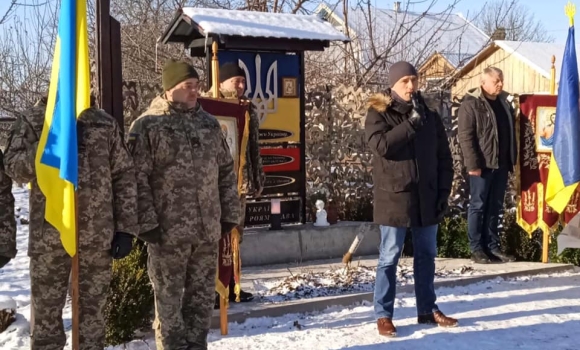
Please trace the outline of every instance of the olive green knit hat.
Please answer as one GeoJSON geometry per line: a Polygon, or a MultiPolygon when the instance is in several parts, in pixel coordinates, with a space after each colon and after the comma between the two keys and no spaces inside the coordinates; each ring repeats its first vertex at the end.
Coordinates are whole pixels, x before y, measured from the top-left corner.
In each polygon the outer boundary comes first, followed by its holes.
{"type": "Polygon", "coordinates": [[[167,91],[185,80],[190,78],[194,78],[199,79],[199,76],[193,66],[186,62],[170,59],[165,62],[162,73],[162,83],[164,91],[167,91]]]}

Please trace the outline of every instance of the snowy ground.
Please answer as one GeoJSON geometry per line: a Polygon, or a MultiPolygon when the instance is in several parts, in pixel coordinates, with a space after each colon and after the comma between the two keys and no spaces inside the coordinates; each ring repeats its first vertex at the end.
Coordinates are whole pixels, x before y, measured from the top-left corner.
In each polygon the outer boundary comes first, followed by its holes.
{"type": "MultiPolygon", "coordinates": [[[[376,271],[376,266],[354,265],[348,268],[344,267],[318,272],[306,271],[283,278],[264,281],[260,280],[254,280],[253,286],[259,303],[277,303],[299,299],[306,299],[360,292],[369,292],[374,290],[376,271]]],[[[471,266],[462,266],[455,269],[436,269],[435,280],[473,276],[485,274],[484,270],[475,269],[471,266]]],[[[400,264],[397,273],[397,286],[405,285],[414,283],[413,265],[400,264]]]]}
{"type": "MultiPolygon", "coordinates": [[[[324,312],[310,315],[288,315],[278,318],[251,319],[242,324],[230,324],[228,336],[222,337],[217,330],[212,330],[209,339],[209,349],[240,350],[309,349],[388,350],[442,349],[467,350],[508,349],[543,350],[547,349],[570,350],[579,348],[580,310],[580,271],[568,273],[518,278],[507,281],[497,280],[464,287],[437,289],[439,306],[444,312],[460,319],[460,328],[445,329],[416,325],[415,304],[413,295],[397,295],[395,318],[395,323],[398,328],[398,338],[388,339],[378,336],[371,306],[367,304],[348,308],[332,308],[324,312]]],[[[30,293],[27,251],[28,225],[19,225],[17,258],[0,271],[0,295],[12,297],[18,304],[17,321],[0,335],[0,350],[29,349],[29,335],[30,293]]],[[[134,350],[155,349],[154,341],[149,337],[107,350],[130,349],[134,350]]],[[[14,190],[21,217],[27,218],[27,190],[18,188],[14,190]]],[[[70,305],[64,311],[67,334],[70,339],[70,305]]]]}

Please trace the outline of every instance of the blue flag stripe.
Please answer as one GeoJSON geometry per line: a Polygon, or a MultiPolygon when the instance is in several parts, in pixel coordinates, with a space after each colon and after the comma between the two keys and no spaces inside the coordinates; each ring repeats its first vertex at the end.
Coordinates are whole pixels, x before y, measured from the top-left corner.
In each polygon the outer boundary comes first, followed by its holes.
{"type": "Polygon", "coordinates": [[[563,59],[559,85],[554,137],[553,153],[565,185],[568,186],[580,181],[580,120],[579,97],[579,82],[575,42],[574,27],[570,27],[563,59]]]}
{"type": "Polygon", "coordinates": [[[76,187],[78,183],[78,161],[76,123],[76,49],[76,1],[63,1],[61,5],[61,15],[58,30],[61,46],[56,99],[51,126],[47,138],[45,150],[40,161],[44,164],[59,169],[60,178],[69,181],[76,187]]]}

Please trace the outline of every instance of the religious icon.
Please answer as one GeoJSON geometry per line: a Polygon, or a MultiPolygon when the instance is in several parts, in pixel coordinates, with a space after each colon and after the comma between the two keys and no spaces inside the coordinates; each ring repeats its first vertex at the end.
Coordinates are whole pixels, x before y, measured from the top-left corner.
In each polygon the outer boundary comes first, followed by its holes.
{"type": "Polygon", "coordinates": [[[556,114],[556,107],[538,107],[536,111],[536,151],[539,152],[548,152],[548,153],[552,151],[554,131],[556,114]]]}
{"type": "Polygon", "coordinates": [[[283,77],[282,80],[282,97],[298,97],[298,95],[297,78],[291,77],[283,77]]]}
{"type": "Polygon", "coordinates": [[[239,155],[238,148],[239,150],[238,142],[237,121],[235,118],[231,117],[217,116],[218,121],[220,124],[221,130],[228,145],[237,170],[237,166],[239,162],[239,155]]]}

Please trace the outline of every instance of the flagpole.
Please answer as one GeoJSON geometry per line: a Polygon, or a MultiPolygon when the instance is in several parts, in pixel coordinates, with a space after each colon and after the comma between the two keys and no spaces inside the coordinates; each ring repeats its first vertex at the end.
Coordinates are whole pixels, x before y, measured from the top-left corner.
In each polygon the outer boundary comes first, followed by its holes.
{"type": "MultiPolygon", "coordinates": [[[[550,233],[548,228],[542,230],[542,263],[549,263],[549,249],[550,233]]],[[[550,91],[550,95],[556,95],[556,88],[555,90],[556,82],[556,74],[555,59],[556,61],[555,55],[552,55],[551,60],[551,68],[550,91]]]]}
{"type": "Polygon", "coordinates": [[[80,307],[79,280],[80,265],[79,258],[79,245],[78,214],[77,195],[75,191],[75,200],[74,204],[75,210],[75,253],[72,259],[72,276],[71,280],[72,286],[72,350],[80,350],[80,342],[79,325],[80,321],[79,312],[80,307]]]}

